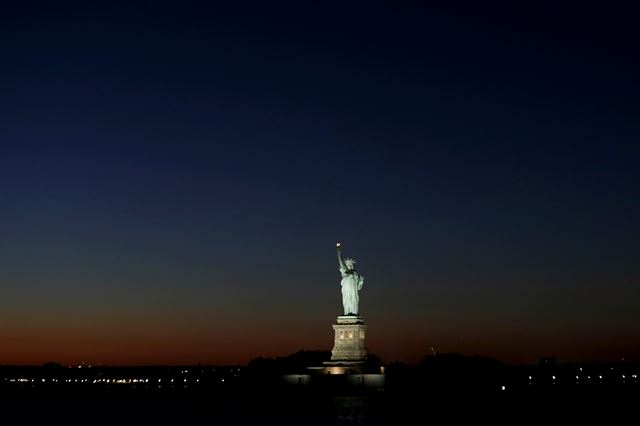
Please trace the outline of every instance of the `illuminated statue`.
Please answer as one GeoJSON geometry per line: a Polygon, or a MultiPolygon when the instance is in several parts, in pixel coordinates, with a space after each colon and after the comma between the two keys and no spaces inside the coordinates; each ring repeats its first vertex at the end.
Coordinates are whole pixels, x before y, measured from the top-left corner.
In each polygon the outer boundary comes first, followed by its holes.
{"type": "Polygon", "coordinates": [[[339,270],[342,277],[341,281],[342,295],[342,299],[344,311],[344,315],[348,315],[357,316],[359,313],[358,309],[359,297],[358,291],[363,287],[364,278],[354,269],[355,260],[348,258],[343,261],[341,254],[341,244],[337,242],[336,247],[339,263],[339,270]]]}

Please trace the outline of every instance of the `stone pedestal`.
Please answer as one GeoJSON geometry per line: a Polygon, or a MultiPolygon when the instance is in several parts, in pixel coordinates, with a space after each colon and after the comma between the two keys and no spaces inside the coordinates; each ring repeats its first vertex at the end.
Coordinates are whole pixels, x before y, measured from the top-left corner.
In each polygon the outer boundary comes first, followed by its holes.
{"type": "Polygon", "coordinates": [[[367,356],[367,351],[365,341],[365,334],[366,326],[362,317],[358,316],[338,316],[337,323],[333,325],[335,333],[331,362],[326,364],[356,364],[363,363],[367,356]]]}

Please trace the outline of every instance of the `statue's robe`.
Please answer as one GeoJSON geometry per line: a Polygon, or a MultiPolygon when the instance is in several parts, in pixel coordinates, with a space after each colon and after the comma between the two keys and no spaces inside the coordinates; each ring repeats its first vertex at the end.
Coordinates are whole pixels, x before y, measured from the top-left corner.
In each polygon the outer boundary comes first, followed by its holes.
{"type": "Polygon", "coordinates": [[[345,268],[339,268],[342,276],[341,284],[344,315],[358,315],[358,310],[359,296],[358,292],[361,288],[364,280],[355,270],[348,270],[345,268]]]}

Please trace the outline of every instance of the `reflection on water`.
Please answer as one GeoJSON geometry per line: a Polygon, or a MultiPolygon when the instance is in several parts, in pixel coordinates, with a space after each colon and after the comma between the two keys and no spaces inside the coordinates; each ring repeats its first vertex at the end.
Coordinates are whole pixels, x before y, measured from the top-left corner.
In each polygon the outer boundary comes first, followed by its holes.
{"type": "Polygon", "coordinates": [[[333,421],[332,425],[369,425],[373,423],[374,417],[371,397],[363,396],[337,396],[332,398],[331,403],[333,421]]]}

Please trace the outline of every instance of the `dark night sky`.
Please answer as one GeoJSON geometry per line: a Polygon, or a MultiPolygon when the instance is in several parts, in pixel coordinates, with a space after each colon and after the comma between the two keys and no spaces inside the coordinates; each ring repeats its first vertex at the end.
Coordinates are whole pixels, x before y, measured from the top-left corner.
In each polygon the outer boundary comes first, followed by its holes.
{"type": "Polygon", "coordinates": [[[92,6],[62,2],[2,4],[0,18],[0,363],[85,362],[113,364],[184,363],[244,363],[256,356],[284,355],[299,349],[331,349],[332,323],[341,310],[335,243],[339,238],[365,278],[360,307],[369,327],[368,347],[387,361],[416,361],[429,351],[477,353],[512,362],[534,362],[541,356],[556,356],[561,360],[640,358],[640,77],[640,34],[636,12],[606,2],[608,9],[571,6],[457,4],[385,3],[238,3],[235,9],[206,2],[85,2],[92,6]]]}

